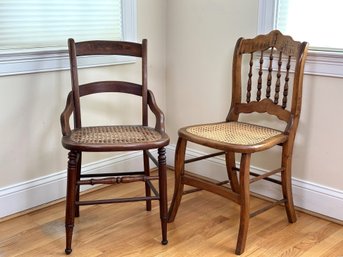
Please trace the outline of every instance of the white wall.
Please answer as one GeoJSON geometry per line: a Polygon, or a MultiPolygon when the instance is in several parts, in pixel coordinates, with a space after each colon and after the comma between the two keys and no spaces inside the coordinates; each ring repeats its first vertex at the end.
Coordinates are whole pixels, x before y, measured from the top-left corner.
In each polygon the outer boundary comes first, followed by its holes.
{"type": "MultiPolygon", "coordinates": [[[[2,179],[0,181],[0,189],[30,180],[65,170],[67,162],[67,152],[62,147],[59,117],[65,105],[66,96],[70,89],[70,76],[68,71],[62,71],[13,76],[0,77],[1,97],[0,104],[1,114],[0,118],[1,144],[0,155],[2,179]]],[[[166,109],[165,77],[166,61],[166,32],[165,28],[166,24],[166,2],[158,0],[137,1],[138,25],[138,40],[148,38],[149,78],[150,87],[154,92],[161,109],[166,109]]],[[[88,69],[83,70],[81,74],[84,80],[109,79],[129,76],[129,69],[138,69],[140,64],[130,64],[111,67],[88,69]]],[[[86,155],[85,163],[101,159],[109,155],[86,155]]],[[[93,118],[99,114],[93,112],[93,118]]]]}
{"type": "MultiPolygon", "coordinates": [[[[252,37],[257,34],[258,8],[258,1],[243,0],[239,1],[215,0],[174,0],[168,1],[167,42],[167,105],[168,131],[175,145],[177,137],[177,129],[183,126],[192,124],[224,120],[229,109],[231,92],[231,63],[234,45],[239,36],[252,37]]],[[[293,165],[293,173],[294,179],[322,188],[326,188],[340,195],[340,201],[342,204],[343,186],[343,176],[341,160],[341,147],[343,143],[343,119],[339,117],[343,110],[343,105],[340,99],[343,94],[343,79],[310,75],[306,75],[304,79],[303,106],[294,152],[293,165]]],[[[276,156],[277,151],[271,151],[270,155],[258,154],[253,158],[253,165],[258,168],[264,169],[274,166],[280,159],[276,156]]],[[[190,146],[194,150],[206,151],[206,149],[190,146]]]]}
{"type": "Polygon", "coordinates": [[[167,112],[169,133],[175,142],[177,128],[187,124],[216,121],[225,119],[230,105],[231,95],[231,90],[230,86],[232,53],[237,39],[241,36],[255,36],[258,5],[256,1],[232,1],[218,0],[214,1],[204,0],[168,1],[167,48],[168,67],[167,72],[167,112]]]}

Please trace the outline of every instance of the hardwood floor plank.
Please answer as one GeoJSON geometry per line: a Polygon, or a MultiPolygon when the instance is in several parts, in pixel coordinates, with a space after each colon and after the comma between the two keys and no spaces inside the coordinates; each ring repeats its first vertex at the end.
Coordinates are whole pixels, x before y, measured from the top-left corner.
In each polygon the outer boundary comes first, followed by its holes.
{"type": "Polygon", "coordinates": [[[339,257],[343,256],[343,240],[341,240],[341,241],[337,243],[332,247],[330,247],[330,248],[326,250],[324,254],[320,255],[320,257],[331,257],[335,256],[339,257]]]}
{"type": "MultiPolygon", "coordinates": [[[[158,202],[153,202],[153,208],[151,212],[145,211],[145,203],[143,202],[90,206],[81,207],[81,216],[76,221],[74,232],[72,257],[101,257],[124,256],[165,257],[207,257],[236,256],[234,252],[237,238],[239,221],[239,206],[222,197],[203,191],[194,193],[184,196],[177,216],[174,222],[168,225],[168,232],[169,244],[165,246],[160,244],[161,237],[158,202]]],[[[278,206],[268,211],[251,219],[246,250],[242,257],[267,257],[286,256],[293,257],[297,256],[306,257],[336,257],[343,256],[343,226],[297,211],[298,221],[293,224],[289,224],[283,206],[278,206]]],[[[0,223],[0,257],[33,257],[64,256],[65,239],[64,224],[64,202],[47,207],[0,223]]],[[[129,185],[116,185],[103,188],[81,196],[86,199],[116,196],[125,196],[144,193],[144,186],[134,183],[129,185]]],[[[169,191],[168,196],[171,201],[173,186],[173,173],[169,172],[168,179],[169,191]]],[[[251,205],[252,209],[266,201],[252,197],[251,205]]]]}
{"type": "MultiPolygon", "coordinates": [[[[339,247],[342,247],[343,243],[343,231],[341,230],[340,230],[327,237],[319,243],[316,244],[311,248],[307,250],[301,255],[299,256],[304,257],[311,257],[316,256],[321,257],[328,256],[335,256],[334,252],[338,253],[339,254],[339,252],[343,252],[343,249],[339,250],[339,247]],[[329,255],[328,254],[329,251],[329,255]]],[[[343,255],[338,255],[336,254],[337,256],[341,256],[343,255]]]]}

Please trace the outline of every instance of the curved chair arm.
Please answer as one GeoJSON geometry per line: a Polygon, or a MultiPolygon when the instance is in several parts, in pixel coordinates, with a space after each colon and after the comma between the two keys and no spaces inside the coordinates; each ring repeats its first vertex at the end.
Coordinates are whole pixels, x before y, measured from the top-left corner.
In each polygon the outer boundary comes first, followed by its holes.
{"type": "Polygon", "coordinates": [[[158,106],[157,106],[153,92],[150,90],[148,90],[148,105],[150,109],[154,114],[156,118],[156,121],[155,128],[157,131],[165,133],[165,118],[164,114],[158,106]]]}
{"type": "MultiPolygon", "coordinates": [[[[62,113],[60,117],[60,120],[62,132],[63,136],[69,135],[71,131],[70,122],[70,117],[74,110],[73,95],[72,90],[68,95],[65,108],[62,113]]],[[[165,118],[164,114],[161,110],[157,105],[154,95],[152,91],[148,90],[148,105],[150,109],[154,114],[156,119],[155,128],[157,131],[165,133],[165,118]]]]}
{"type": "Polygon", "coordinates": [[[63,136],[69,135],[71,131],[70,124],[70,117],[74,110],[73,95],[72,90],[68,95],[65,108],[62,113],[60,117],[60,120],[62,132],[63,136]]]}

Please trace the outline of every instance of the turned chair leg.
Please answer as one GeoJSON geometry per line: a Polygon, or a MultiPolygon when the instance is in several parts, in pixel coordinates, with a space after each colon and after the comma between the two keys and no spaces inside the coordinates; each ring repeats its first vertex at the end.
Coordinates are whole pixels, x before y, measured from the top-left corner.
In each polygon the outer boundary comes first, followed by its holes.
{"type": "Polygon", "coordinates": [[[238,255],[242,254],[244,251],[246,243],[249,224],[250,214],[250,192],[249,187],[250,181],[249,174],[251,154],[242,154],[241,158],[240,169],[240,190],[239,188],[240,196],[240,221],[238,237],[237,242],[236,249],[235,253],[238,255]]]}
{"type": "MultiPolygon", "coordinates": [[[[77,163],[77,174],[76,180],[79,181],[80,179],[81,174],[82,158],[82,152],[78,152],[77,155],[76,159],[77,163]]],[[[75,201],[79,201],[80,199],[80,187],[78,184],[76,187],[76,196],[75,201]]],[[[78,205],[76,206],[75,207],[75,217],[79,217],[80,215],[80,206],[78,205]]]]}
{"type": "Polygon", "coordinates": [[[71,151],[70,151],[68,155],[69,161],[68,159],[67,184],[66,207],[65,225],[66,231],[66,246],[65,253],[69,255],[72,251],[71,245],[72,243],[72,237],[74,225],[75,211],[76,188],[76,184],[77,174],[78,173],[77,168],[78,165],[77,160],[77,152],[71,151]]]}
{"type": "Polygon", "coordinates": [[[158,151],[158,160],[159,168],[158,166],[159,176],[159,190],[160,198],[159,202],[160,208],[160,214],[162,233],[162,239],[161,243],[164,245],[168,244],[167,235],[167,229],[168,213],[167,190],[166,159],[166,152],[165,148],[159,148],[158,151]]]}
{"type": "Polygon", "coordinates": [[[283,148],[282,157],[282,165],[285,169],[282,173],[281,175],[282,189],[284,199],[286,199],[285,206],[286,211],[289,223],[295,223],[297,219],[294,206],[293,200],[291,174],[291,154],[288,147],[286,144],[283,148]]]}
{"type": "MultiPolygon", "coordinates": [[[[148,154],[146,150],[145,151],[144,149],[143,154],[144,170],[145,176],[150,176],[150,171],[149,158],[148,154]]],[[[150,197],[151,195],[151,190],[149,185],[148,182],[145,182],[145,192],[147,197],[150,197]]],[[[151,200],[147,200],[146,203],[146,209],[147,211],[151,211],[152,207],[151,202],[151,200]]]]}
{"type": "Polygon", "coordinates": [[[175,176],[175,182],[173,198],[169,209],[168,218],[168,222],[173,222],[177,213],[181,200],[183,193],[184,185],[182,182],[182,177],[184,173],[184,168],[185,154],[187,142],[185,139],[179,137],[176,147],[175,162],[175,166],[174,170],[175,176]]]}

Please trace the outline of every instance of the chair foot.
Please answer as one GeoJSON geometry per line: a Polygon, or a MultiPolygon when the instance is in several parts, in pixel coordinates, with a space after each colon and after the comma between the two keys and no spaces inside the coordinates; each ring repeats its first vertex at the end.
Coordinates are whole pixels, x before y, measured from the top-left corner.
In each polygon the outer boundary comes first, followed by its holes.
{"type": "Polygon", "coordinates": [[[297,220],[297,218],[293,204],[287,204],[286,202],[286,207],[285,205],[288,221],[290,223],[295,223],[297,220]]]}
{"type": "Polygon", "coordinates": [[[168,244],[168,240],[162,240],[161,243],[163,245],[167,245],[168,244]]]}
{"type": "Polygon", "coordinates": [[[290,169],[286,167],[286,169],[282,174],[282,190],[284,198],[285,199],[286,199],[285,205],[285,209],[287,214],[287,216],[289,223],[295,223],[297,219],[296,212],[295,214],[295,209],[293,201],[292,186],[291,177],[291,173],[290,169]]]}
{"type": "Polygon", "coordinates": [[[236,248],[235,254],[237,255],[241,255],[244,251],[245,250],[237,249],[236,248]]]}
{"type": "Polygon", "coordinates": [[[67,255],[71,254],[72,250],[73,249],[65,249],[65,252],[67,255]]]}
{"type": "Polygon", "coordinates": [[[297,220],[297,218],[293,201],[292,191],[291,184],[290,182],[288,183],[284,183],[283,186],[286,189],[283,189],[284,195],[285,199],[286,197],[285,208],[286,212],[289,223],[295,223],[297,220]]]}

